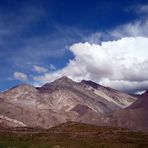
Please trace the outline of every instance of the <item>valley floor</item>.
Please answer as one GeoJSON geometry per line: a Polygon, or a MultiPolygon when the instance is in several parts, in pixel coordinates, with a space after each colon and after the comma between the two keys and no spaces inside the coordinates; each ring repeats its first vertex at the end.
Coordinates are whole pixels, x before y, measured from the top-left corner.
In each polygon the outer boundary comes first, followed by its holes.
{"type": "Polygon", "coordinates": [[[148,132],[136,132],[121,128],[107,127],[101,127],[85,124],[72,122],[68,122],[55,127],[48,130],[35,129],[27,128],[5,129],[0,129],[0,148],[147,148],[148,146],[148,132]]]}

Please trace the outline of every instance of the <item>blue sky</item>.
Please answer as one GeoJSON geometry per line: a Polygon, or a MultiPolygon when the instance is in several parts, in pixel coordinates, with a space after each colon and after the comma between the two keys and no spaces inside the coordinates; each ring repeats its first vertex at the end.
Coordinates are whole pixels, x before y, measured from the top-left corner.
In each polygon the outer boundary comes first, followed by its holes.
{"type": "MultiPolygon", "coordinates": [[[[142,37],[147,39],[148,33],[145,31],[147,27],[148,5],[147,0],[126,0],[122,1],[116,0],[61,0],[12,0],[0,0],[0,91],[2,91],[20,83],[28,83],[36,85],[41,85],[47,81],[51,81],[63,75],[66,75],[74,79],[79,81],[84,78],[86,79],[90,79],[99,83],[113,87],[118,89],[118,85],[111,83],[107,83],[107,78],[110,82],[114,77],[105,73],[106,70],[102,71],[97,67],[90,72],[90,67],[84,70],[85,74],[80,72],[83,68],[79,70],[75,62],[80,60],[84,67],[88,67],[84,64],[83,56],[76,52],[78,47],[81,51],[86,42],[88,42],[93,51],[92,45],[95,44],[99,45],[103,42],[111,42],[115,39],[117,41],[128,36],[129,40],[127,42],[133,37],[137,41],[137,37],[142,37]],[[74,45],[82,42],[82,46],[73,47],[74,45]],[[95,76],[92,72],[98,70],[95,76]],[[67,69],[75,72],[70,73],[67,69]]],[[[137,71],[136,79],[134,81],[137,87],[133,86],[133,84],[128,84],[128,88],[132,91],[141,91],[148,88],[147,81],[147,76],[144,80],[144,85],[142,79],[141,82],[137,71]]],[[[131,80],[126,76],[117,79],[118,81],[131,82],[131,80]]],[[[119,90],[129,91],[125,89],[126,85],[119,86],[119,90]]],[[[147,63],[147,57],[144,57],[145,61],[143,62],[147,63]]],[[[143,48],[143,39],[140,44],[143,48]]],[[[103,57],[99,57],[98,62],[101,58],[103,57]]],[[[145,52],[144,48],[142,52],[145,52]]],[[[89,57],[91,53],[87,55],[89,57]]],[[[93,55],[92,58],[96,58],[93,55]]],[[[89,61],[85,61],[86,64],[89,61]]],[[[145,71],[146,75],[147,71],[145,71]]]]}

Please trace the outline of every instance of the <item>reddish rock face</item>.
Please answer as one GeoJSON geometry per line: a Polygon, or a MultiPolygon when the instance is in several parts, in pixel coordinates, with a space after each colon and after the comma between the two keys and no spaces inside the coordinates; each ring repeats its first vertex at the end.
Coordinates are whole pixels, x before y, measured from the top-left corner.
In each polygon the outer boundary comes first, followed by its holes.
{"type": "Polygon", "coordinates": [[[84,116],[82,115],[89,113],[87,112],[91,110],[91,111],[93,110],[88,107],[89,106],[79,104],[75,106],[71,111],[74,111],[78,113],[79,115],[80,116],[84,116]]]}

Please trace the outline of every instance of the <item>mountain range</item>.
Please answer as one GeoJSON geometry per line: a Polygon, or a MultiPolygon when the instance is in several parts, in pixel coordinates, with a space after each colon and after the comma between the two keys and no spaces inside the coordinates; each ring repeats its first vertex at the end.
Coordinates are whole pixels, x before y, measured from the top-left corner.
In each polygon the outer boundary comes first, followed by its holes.
{"type": "Polygon", "coordinates": [[[27,84],[22,84],[14,87],[4,92],[0,93],[0,127],[30,127],[49,128],[60,124],[65,122],[72,121],[93,124],[102,126],[111,126],[124,127],[132,129],[148,129],[148,119],[147,115],[148,111],[148,90],[145,94],[138,96],[130,95],[126,93],[118,91],[109,87],[105,87],[94,82],[90,81],[83,80],[80,82],[76,82],[64,76],[50,83],[46,83],[46,84],[40,87],[35,87],[31,85],[27,84]]]}

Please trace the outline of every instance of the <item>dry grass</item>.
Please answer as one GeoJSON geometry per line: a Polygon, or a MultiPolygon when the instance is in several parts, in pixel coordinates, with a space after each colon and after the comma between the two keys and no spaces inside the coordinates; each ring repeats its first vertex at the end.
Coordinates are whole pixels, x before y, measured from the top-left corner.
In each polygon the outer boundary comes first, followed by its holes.
{"type": "Polygon", "coordinates": [[[72,122],[68,122],[68,123],[52,128],[46,131],[42,130],[32,129],[26,130],[28,129],[22,129],[16,130],[12,132],[11,130],[4,131],[0,133],[0,148],[147,148],[148,146],[148,134],[141,132],[136,132],[130,131],[126,129],[121,128],[105,127],[100,127],[91,125],[72,122]]]}

